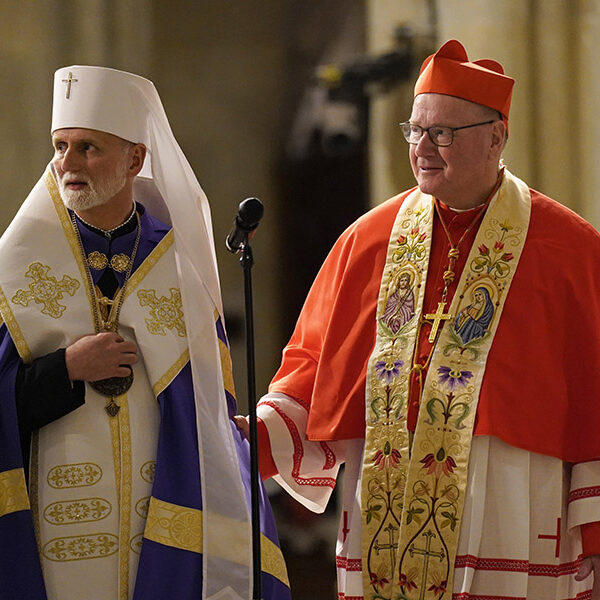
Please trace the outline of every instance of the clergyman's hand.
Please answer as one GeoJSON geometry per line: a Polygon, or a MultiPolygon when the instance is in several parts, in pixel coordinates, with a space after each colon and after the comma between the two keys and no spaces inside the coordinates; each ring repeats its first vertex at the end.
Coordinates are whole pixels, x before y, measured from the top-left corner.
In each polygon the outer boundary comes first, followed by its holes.
{"type": "Polygon", "coordinates": [[[593,573],[594,581],[590,600],[600,600],[600,555],[593,555],[583,559],[579,569],[574,578],[578,581],[582,581],[588,577],[589,575],[593,573]]]}
{"type": "Polygon", "coordinates": [[[132,365],[138,362],[137,347],[135,343],[123,340],[121,336],[113,332],[100,332],[100,333],[83,336],[65,349],[65,360],[70,380],[95,381],[112,377],[127,377],[130,373],[129,367],[122,365],[132,365]]]}
{"type": "Polygon", "coordinates": [[[233,417],[234,421],[237,426],[245,435],[247,439],[250,439],[248,418],[241,415],[237,415],[233,417]]]}

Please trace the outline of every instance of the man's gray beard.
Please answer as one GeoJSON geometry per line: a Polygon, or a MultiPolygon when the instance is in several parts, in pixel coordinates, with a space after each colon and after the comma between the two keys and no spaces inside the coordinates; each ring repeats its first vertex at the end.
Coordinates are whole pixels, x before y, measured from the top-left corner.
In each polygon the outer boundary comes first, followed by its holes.
{"type": "Polygon", "coordinates": [[[68,173],[63,174],[63,180],[59,179],[59,191],[64,204],[68,208],[72,210],[79,211],[87,210],[105,204],[124,188],[126,181],[126,166],[124,165],[119,171],[110,176],[94,181],[87,176],[83,178],[88,184],[84,190],[71,190],[66,187],[63,182],[68,173]]]}

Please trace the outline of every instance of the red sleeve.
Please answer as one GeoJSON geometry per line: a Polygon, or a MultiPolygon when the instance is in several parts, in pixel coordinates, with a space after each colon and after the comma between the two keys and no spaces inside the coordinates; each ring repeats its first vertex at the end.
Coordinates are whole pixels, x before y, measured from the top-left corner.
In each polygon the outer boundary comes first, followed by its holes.
{"type": "Polygon", "coordinates": [[[583,556],[586,557],[593,555],[600,555],[600,522],[594,522],[590,523],[581,524],[581,531],[583,552],[583,556]]]}
{"type": "Polygon", "coordinates": [[[269,392],[280,392],[295,399],[309,410],[306,433],[308,440],[325,441],[356,438],[364,435],[364,395],[367,363],[375,342],[376,308],[391,230],[398,210],[407,192],[375,208],[359,219],[340,236],[321,268],[307,297],[293,334],[283,353],[282,363],[269,387],[269,392]]]}
{"type": "Polygon", "coordinates": [[[259,460],[259,470],[263,481],[279,473],[273,459],[268,431],[266,426],[262,420],[258,417],[257,422],[258,452],[259,460]]]}

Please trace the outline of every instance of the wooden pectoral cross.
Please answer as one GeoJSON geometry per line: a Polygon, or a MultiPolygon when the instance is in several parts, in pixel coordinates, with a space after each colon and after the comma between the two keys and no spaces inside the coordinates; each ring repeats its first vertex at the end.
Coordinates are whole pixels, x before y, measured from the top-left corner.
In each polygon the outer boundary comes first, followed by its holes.
{"type": "Polygon", "coordinates": [[[442,301],[438,303],[437,309],[435,313],[430,313],[425,315],[424,318],[432,321],[432,326],[428,341],[431,343],[435,342],[440,325],[442,321],[450,320],[454,317],[449,313],[444,314],[444,310],[446,303],[442,301]]]}

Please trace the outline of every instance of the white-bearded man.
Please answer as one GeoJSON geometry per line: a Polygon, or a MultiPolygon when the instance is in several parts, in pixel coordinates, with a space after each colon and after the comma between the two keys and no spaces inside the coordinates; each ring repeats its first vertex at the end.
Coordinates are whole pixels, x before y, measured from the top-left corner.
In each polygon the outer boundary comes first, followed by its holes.
{"type": "MultiPolygon", "coordinates": [[[[191,599],[247,600],[252,592],[247,441],[234,424],[235,398],[217,274],[208,202],[173,135],[153,83],[135,75],[106,68],[73,66],[55,73],[52,131],[53,159],[0,241],[0,310],[4,322],[0,331],[0,596],[17,600],[68,600],[191,599]]],[[[287,577],[268,503],[263,491],[261,501],[264,598],[290,598],[287,577]]]]}

